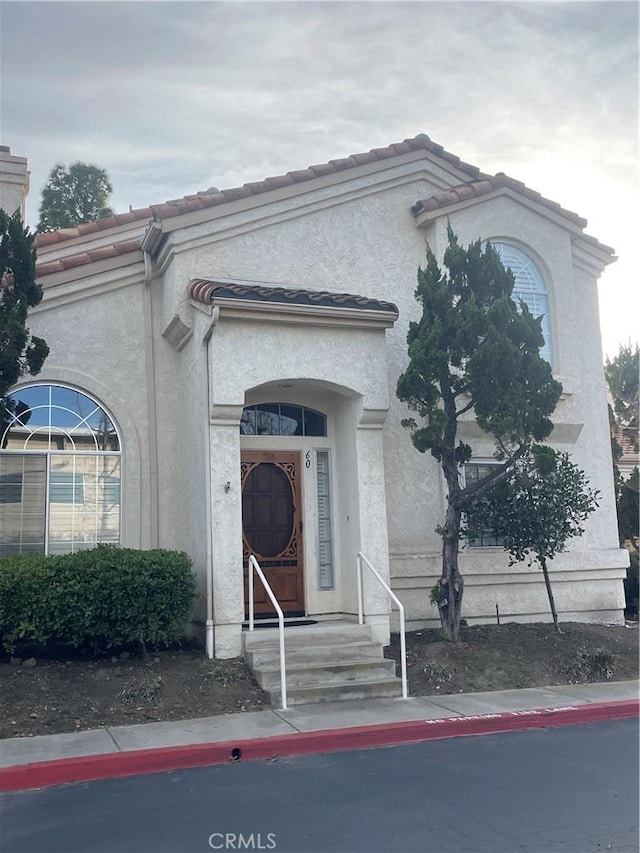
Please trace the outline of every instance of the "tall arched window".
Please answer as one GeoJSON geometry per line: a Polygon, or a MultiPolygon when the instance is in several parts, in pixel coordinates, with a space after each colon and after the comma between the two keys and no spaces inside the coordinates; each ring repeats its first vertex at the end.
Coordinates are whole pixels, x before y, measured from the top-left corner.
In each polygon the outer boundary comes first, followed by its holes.
{"type": "Polygon", "coordinates": [[[75,389],[57,385],[33,385],[18,390],[9,396],[0,416],[1,427],[0,444],[0,557],[29,552],[52,554],[72,552],[92,547],[101,542],[119,544],[121,467],[120,441],[113,421],[97,402],[75,389]]]}
{"type": "Polygon", "coordinates": [[[500,241],[490,241],[500,256],[504,266],[511,269],[515,278],[515,286],[513,292],[513,299],[517,302],[521,301],[527,305],[532,315],[536,317],[542,316],[542,329],[545,342],[544,347],[540,351],[541,356],[551,364],[553,363],[552,332],[549,297],[543,276],[532,258],[521,249],[512,244],[500,241]]]}

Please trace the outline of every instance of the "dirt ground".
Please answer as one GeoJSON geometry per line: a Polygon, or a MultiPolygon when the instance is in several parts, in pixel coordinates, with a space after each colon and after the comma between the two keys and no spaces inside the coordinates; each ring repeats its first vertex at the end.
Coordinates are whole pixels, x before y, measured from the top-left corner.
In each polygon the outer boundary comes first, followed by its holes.
{"type": "MultiPolygon", "coordinates": [[[[611,626],[564,623],[558,635],[551,624],[524,624],[510,623],[499,626],[475,626],[461,629],[461,641],[456,644],[441,640],[439,631],[431,630],[418,631],[407,635],[407,669],[410,694],[415,696],[513,689],[610,680],[619,681],[638,678],[638,627],[611,626]]],[[[399,661],[399,642],[397,634],[385,653],[399,661]]]]}
{"type": "MultiPolygon", "coordinates": [[[[211,715],[264,709],[269,705],[242,660],[208,660],[200,649],[186,648],[151,652],[146,659],[129,651],[93,660],[77,654],[67,659],[48,659],[34,655],[0,659],[0,738],[65,732],[153,721],[185,719],[211,715]]],[[[462,629],[461,642],[456,645],[442,640],[436,630],[417,631],[407,635],[409,690],[413,696],[494,690],[608,680],[624,680],[638,677],[638,629],[565,623],[559,636],[549,624],[520,625],[513,623],[500,626],[476,626],[462,629]]],[[[396,636],[384,653],[399,660],[398,640],[396,636]]]]}

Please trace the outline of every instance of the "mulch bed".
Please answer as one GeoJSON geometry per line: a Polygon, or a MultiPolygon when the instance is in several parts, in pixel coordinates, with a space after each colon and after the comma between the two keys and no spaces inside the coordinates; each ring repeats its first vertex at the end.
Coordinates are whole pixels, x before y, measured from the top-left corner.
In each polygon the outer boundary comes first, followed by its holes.
{"type": "MultiPolygon", "coordinates": [[[[258,711],[270,706],[242,659],[208,660],[200,648],[187,647],[151,652],[146,659],[134,649],[98,658],[66,652],[64,658],[34,654],[33,649],[19,650],[13,662],[6,656],[0,658],[0,737],[4,738],[86,730],[100,727],[192,718],[236,712],[258,711]]],[[[462,629],[460,644],[445,642],[437,630],[416,631],[407,635],[409,690],[413,696],[547,686],[583,682],[638,678],[638,627],[562,624],[562,634],[556,634],[550,624],[510,624],[498,626],[476,626],[462,629]]],[[[399,660],[399,644],[396,636],[384,653],[399,660]]]]}

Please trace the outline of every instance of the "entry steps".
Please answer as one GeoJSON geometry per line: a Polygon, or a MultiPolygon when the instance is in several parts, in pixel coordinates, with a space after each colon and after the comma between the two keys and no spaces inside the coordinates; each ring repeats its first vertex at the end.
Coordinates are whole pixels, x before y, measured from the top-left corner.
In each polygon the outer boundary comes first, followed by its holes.
{"type": "MultiPolygon", "coordinates": [[[[370,698],[397,697],[401,695],[401,680],[395,676],[395,661],[383,657],[383,645],[373,640],[370,626],[344,622],[332,623],[285,627],[285,653],[287,700],[289,705],[296,705],[370,698]]],[[[279,636],[277,628],[262,628],[243,632],[244,656],[258,683],[267,694],[272,705],[279,706],[281,699],[279,636]]]]}

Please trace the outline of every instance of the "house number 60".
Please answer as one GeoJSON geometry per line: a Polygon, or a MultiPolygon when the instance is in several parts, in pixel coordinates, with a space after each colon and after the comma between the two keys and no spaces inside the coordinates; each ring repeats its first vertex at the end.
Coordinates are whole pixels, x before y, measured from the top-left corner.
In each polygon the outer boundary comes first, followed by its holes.
{"type": "Polygon", "coordinates": [[[311,466],[311,454],[309,450],[308,450],[305,455],[305,468],[309,469],[311,466]]]}

